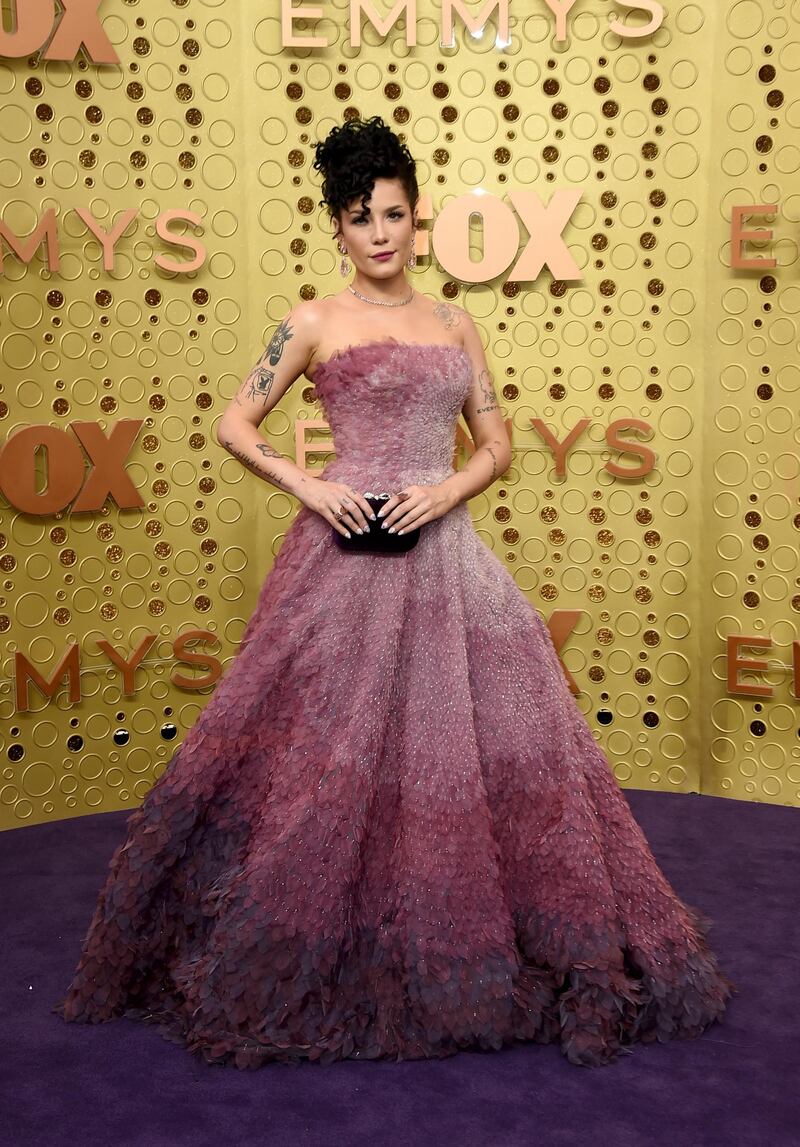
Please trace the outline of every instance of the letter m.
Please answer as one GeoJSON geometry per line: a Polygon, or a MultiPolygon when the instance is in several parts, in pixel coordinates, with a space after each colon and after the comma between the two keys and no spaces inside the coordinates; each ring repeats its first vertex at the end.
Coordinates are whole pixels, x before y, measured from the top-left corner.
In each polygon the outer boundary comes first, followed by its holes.
{"type": "Polygon", "coordinates": [[[78,643],[71,643],[48,680],[36,668],[20,650],[15,651],[15,692],[16,712],[30,711],[30,700],[29,683],[33,682],[45,698],[52,699],[58,689],[65,674],[69,677],[69,702],[75,703],[81,700],[80,681],[79,648],[78,643]]]}

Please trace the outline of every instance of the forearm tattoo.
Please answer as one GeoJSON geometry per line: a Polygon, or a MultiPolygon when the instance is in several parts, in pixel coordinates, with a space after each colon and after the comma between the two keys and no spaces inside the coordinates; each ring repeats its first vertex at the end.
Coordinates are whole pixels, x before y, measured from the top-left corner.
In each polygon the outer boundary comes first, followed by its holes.
{"type": "Polygon", "coordinates": [[[473,452],[472,456],[468,460],[459,472],[462,473],[466,472],[478,456],[482,450],[488,451],[492,459],[492,470],[489,484],[493,483],[496,479],[498,475],[497,460],[493,446],[489,444],[484,444],[473,452]]]}
{"type": "MultiPolygon", "coordinates": [[[[252,402],[260,400],[265,402],[268,398],[275,378],[275,371],[269,368],[278,366],[286,342],[293,337],[290,320],[284,319],[273,334],[271,340],[253,369],[245,380],[242,388],[248,400],[252,402]],[[264,365],[266,360],[270,366],[264,365]]],[[[238,405],[243,405],[238,393],[234,398],[238,405]]]]}
{"type": "Polygon", "coordinates": [[[256,449],[268,457],[279,458],[283,457],[280,451],[271,446],[269,443],[263,442],[257,444],[256,449]]]}
{"type": "MultiPolygon", "coordinates": [[[[284,489],[289,489],[285,481],[272,471],[266,469],[257,461],[250,458],[239,449],[231,440],[222,438],[221,445],[237,458],[249,469],[261,477],[265,477],[274,484],[284,489]]],[[[273,457],[280,457],[282,456],[265,442],[263,446],[263,453],[273,457]]],[[[262,450],[262,444],[258,444],[257,449],[262,450]]]]}

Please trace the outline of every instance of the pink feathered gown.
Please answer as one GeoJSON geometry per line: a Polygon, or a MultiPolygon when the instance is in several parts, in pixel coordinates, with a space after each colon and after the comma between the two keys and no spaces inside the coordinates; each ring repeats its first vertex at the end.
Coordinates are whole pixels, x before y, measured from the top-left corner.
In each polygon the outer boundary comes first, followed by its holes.
{"type": "MultiPolygon", "coordinates": [[[[494,1049],[516,1041],[557,1042],[571,1064],[608,1064],[633,1043],[693,1037],[721,1018],[734,988],[705,940],[711,920],[679,899],[658,865],[568,685],[546,624],[475,529],[464,502],[423,528],[416,548],[398,555],[342,553],[322,515],[301,507],[264,582],[235,657],[167,767],[130,818],[107,873],[67,995],[52,1009],[68,1021],[97,1022],[124,1016],[157,1025],[161,1034],[210,1061],[249,1069],[274,1061],[442,1057],[466,1048],[494,1049]]],[[[336,456],[322,475],[374,492],[442,481],[451,473],[457,420],[473,379],[470,358],[460,347],[381,340],[349,346],[318,367],[314,385],[335,438],[336,456]]]]}

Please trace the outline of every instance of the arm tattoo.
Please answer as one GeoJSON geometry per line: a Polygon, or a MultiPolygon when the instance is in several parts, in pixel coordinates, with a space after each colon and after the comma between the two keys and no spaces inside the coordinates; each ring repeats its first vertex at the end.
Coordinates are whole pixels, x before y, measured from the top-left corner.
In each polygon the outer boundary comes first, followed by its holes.
{"type": "Polygon", "coordinates": [[[275,366],[278,364],[286,342],[293,337],[288,319],[284,319],[274,333],[266,349],[264,357],[269,356],[270,365],[275,366]]]}
{"type": "Polygon", "coordinates": [[[258,364],[248,377],[246,381],[247,388],[246,392],[246,396],[251,402],[261,397],[265,402],[268,397],[274,380],[274,372],[265,369],[258,364]]]}
{"type": "Polygon", "coordinates": [[[476,410],[476,414],[497,410],[499,407],[495,397],[492,377],[487,368],[481,370],[478,380],[482,392],[483,400],[488,404],[476,410]]]}
{"type": "Polygon", "coordinates": [[[494,482],[498,476],[497,467],[497,459],[492,445],[488,444],[484,444],[474,452],[459,472],[463,473],[467,471],[474,460],[478,456],[482,450],[488,451],[492,459],[492,471],[490,480],[490,484],[494,482]]]}
{"type": "MultiPolygon", "coordinates": [[[[265,477],[276,485],[285,489],[287,489],[286,483],[274,472],[264,469],[256,462],[240,451],[231,440],[222,439],[222,443],[223,447],[236,457],[249,469],[261,477],[265,477]]],[[[272,456],[280,456],[276,451],[272,456]]]]}
{"type": "MultiPolygon", "coordinates": [[[[263,365],[267,358],[271,367],[277,366],[279,362],[286,342],[293,337],[289,320],[284,319],[273,334],[271,340],[255,366],[245,381],[246,396],[251,402],[261,398],[264,402],[268,399],[275,376],[274,371],[263,365]]],[[[242,405],[238,393],[235,400],[238,405],[242,405]]]]}
{"type": "Polygon", "coordinates": [[[272,447],[269,443],[264,442],[257,444],[256,449],[268,457],[278,458],[283,457],[281,452],[272,447]]]}
{"type": "Polygon", "coordinates": [[[434,313],[443,323],[447,329],[457,326],[461,321],[461,315],[459,311],[455,309],[445,302],[437,302],[434,308],[434,313]]]}

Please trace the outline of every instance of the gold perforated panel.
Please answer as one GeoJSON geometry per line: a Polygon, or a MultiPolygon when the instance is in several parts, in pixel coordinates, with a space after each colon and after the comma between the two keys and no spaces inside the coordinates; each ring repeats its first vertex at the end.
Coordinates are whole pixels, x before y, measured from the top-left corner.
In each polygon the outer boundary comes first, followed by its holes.
{"type": "MultiPolygon", "coordinates": [[[[175,641],[196,628],[219,639],[205,648],[227,665],[298,504],[245,471],[211,437],[215,421],[293,301],[343,288],[312,167],[312,144],[345,116],[380,114],[406,137],[434,211],[476,186],[504,200],[515,189],[535,190],[544,203],[559,188],[582,192],[563,236],[583,278],[560,282],[546,266],[535,281],[458,282],[431,256],[409,274],[419,290],[466,306],[480,328],[513,436],[514,460],[506,476],[469,504],[478,530],[545,618],[581,611],[560,653],[622,785],[799,803],[798,710],[790,668],[800,606],[797,238],[800,36],[788,8],[753,3],[671,6],[657,32],[627,40],[607,30],[612,9],[631,28],[645,16],[598,2],[571,13],[561,41],[547,5],[511,2],[510,43],[499,45],[492,22],[479,38],[457,26],[453,47],[438,46],[440,5],[419,0],[416,47],[406,47],[403,21],[385,37],[364,22],[360,50],[348,43],[348,4],[324,1],[325,18],[294,26],[329,39],[327,48],[282,48],[279,5],[142,2],[110,9],[103,24],[121,64],[45,60],[41,52],[0,62],[0,183],[5,228],[24,237],[54,208],[60,265],[54,270],[42,242],[27,264],[3,241],[0,318],[3,438],[32,423],[54,427],[76,442],[72,423],[143,420],[126,467],[143,505],[121,511],[110,496],[98,512],[30,514],[3,500],[0,564],[2,568],[2,827],[137,805],[212,692],[176,687],[173,675],[205,676],[176,658],[175,641]],[[72,644],[79,647],[80,701],[63,684],[49,700],[32,684],[28,712],[16,708],[13,672],[19,651],[47,678],[72,644]],[[740,681],[773,686],[772,697],[739,695],[729,685],[729,636],[768,636],[774,645],[739,656],[770,659],[768,672],[739,673],[740,681]],[[777,259],[771,270],[732,267],[732,212],[744,204],[777,204],[777,212],[744,217],[744,230],[773,229],[772,238],[746,242],[744,255],[777,259]],[[200,218],[168,225],[173,236],[206,248],[199,269],[187,275],[163,269],[159,257],[185,262],[195,253],[167,243],[155,221],[169,209],[200,218]],[[98,642],[106,639],[125,656],[153,633],[130,698],[98,642]],[[78,208],[109,230],[133,208],[109,269],[78,208]],[[534,418],[561,441],[586,418],[561,477],[534,418]],[[612,423],[634,417],[652,429],[647,433],[619,430],[636,454],[615,447],[612,423]],[[618,477],[607,467],[635,468],[645,447],[656,456],[643,478],[618,477]]],[[[274,445],[294,458],[296,422],[320,418],[312,386],[301,379],[261,428],[274,445]]],[[[469,243],[479,259],[482,238],[476,224],[469,243]]]]}

